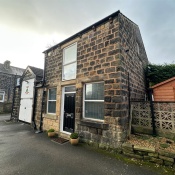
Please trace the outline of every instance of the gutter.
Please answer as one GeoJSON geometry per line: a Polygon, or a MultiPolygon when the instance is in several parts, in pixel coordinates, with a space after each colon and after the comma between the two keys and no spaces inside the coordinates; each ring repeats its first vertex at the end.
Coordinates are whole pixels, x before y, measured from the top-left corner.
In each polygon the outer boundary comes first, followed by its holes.
{"type": "Polygon", "coordinates": [[[12,117],[14,104],[15,99],[14,101],[15,96],[16,84],[16,79],[17,81],[16,76],[18,75],[15,75],[14,80],[14,85],[13,92],[13,96],[12,109],[11,107],[12,111],[11,109],[11,115],[10,120],[12,120],[12,119],[13,115],[12,117]]]}

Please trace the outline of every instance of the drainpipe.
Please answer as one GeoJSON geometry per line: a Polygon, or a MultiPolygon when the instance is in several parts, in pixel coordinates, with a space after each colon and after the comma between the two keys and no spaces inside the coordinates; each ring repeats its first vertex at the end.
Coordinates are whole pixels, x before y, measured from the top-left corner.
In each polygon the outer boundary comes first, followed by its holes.
{"type": "Polygon", "coordinates": [[[12,119],[13,115],[12,117],[13,111],[13,109],[15,100],[15,96],[16,84],[16,77],[17,73],[14,78],[14,83],[13,94],[13,98],[11,111],[11,115],[10,120],[12,120],[12,119]]]}
{"type": "Polygon", "coordinates": [[[32,121],[34,130],[36,129],[35,116],[35,111],[36,97],[37,93],[36,92],[36,80],[34,83],[34,90],[35,88],[34,96],[33,109],[32,121]]]}
{"type": "MultiPolygon", "coordinates": [[[[44,89],[43,90],[42,94],[41,107],[40,121],[40,125],[39,128],[35,133],[37,134],[43,132],[42,129],[43,114],[42,116],[43,109],[43,105],[44,95],[44,89]]],[[[46,61],[44,58],[44,65],[43,76],[42,85],[39,87],[36,88],[44,88],[44,84],[45,86],[45,71],[46,65],[46,61]]]]}
{"type": "Polygon", "coordinates": [[[128,118],[129,124],[128,135],[128,139],[130,139],[131,131],[132,119],[132,115],[130,115],[131,111],[131,106],[130,95],[131,97],[130,93],[131,95],[130,88],[130,82],[129,71],[128,74],[128,118]]]}
{"type": "Polygon", "coordinates": [[[153,129],[152,134],[155,138],[156,135],[156,130],[155,121],[154,110],[153,105],[152,94],[152,90],[150,87],[149,92],[150,105],[151,113],[152,121],[152,125],[153,129]]]}

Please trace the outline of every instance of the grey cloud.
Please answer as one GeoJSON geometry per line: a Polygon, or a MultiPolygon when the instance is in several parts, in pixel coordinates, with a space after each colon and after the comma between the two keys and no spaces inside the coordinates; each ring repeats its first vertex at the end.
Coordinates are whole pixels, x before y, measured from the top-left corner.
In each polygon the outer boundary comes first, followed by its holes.
{"type": "Polygon", "coordinates": [[[85,28],[93,23],[114,12],[119,10],[134,22],[139,25],[149,60],[152,62],[157,63],[172,62],[175,58],[174,53],[175,43],[174,45],[175,38],[175,34],[174,30],[175,26],[174,22],[175,20],[175,1],[173,0],[112,0],[27,0],[0,0],[0,23],[16,29],[30,31],[41,34],[51,34],[54,32],[65,35],[69,36],[85,28]]]}

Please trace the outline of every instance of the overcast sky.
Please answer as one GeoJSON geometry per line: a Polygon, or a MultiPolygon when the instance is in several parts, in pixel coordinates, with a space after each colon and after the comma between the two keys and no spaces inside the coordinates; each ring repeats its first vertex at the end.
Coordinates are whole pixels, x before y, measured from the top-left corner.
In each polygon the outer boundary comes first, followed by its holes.
{"type": "Polygon", "coordinates": [[[171,63],[175,63],[175,53],[174,55],[175,47],[175,0],[0,0],[0,63],[2,63],[6,60],[10,60],[12,66],[25,68],[29,65],[40,68],[44,68],[44,55],[42,52],[47,49],[48,45],[53,45],[58,43],[72,35],[118,10],[120,11],[139,26],[149,61],[156,64],[171,63]]]}

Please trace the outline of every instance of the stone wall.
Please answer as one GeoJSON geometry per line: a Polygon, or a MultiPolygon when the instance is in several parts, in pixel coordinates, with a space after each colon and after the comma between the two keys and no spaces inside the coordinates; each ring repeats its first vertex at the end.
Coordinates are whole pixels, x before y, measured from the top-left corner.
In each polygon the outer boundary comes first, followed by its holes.
{"type": "Polygon", "coordinates": [[[16,80],[19,76],[12,75],[10,74],[0,73],[0,83],[1,81],[0,86],[0,90],[5,91],[5,97],[4,101],[6,102],[9,101],[7,102],[12,102],[13,100],[13,93],[14,85],[14,81],[16,81],[16,80]]]}
{"type": "Polygon", "coordinates": [[[45,113],[44,118],[44,122],[43,124],[44,128],[48,128],[48,123],[53,121],[57,122],[58,130],[59,131],[61,111],[61,101],[62,87],[69,85],[76,85],[76,98],[75,131],[81,135],[82,140],[89,142],[95,142],[101,145],[107,145],[116,148],[127,138],[128,116],[129,116],[128,109],[129,96],[128,88],[131,90],[131,99],[144,99],[145,95],[144,76],[143,77],[144,67],[147,63],[147,59],[142,40],[140,36],[138,27],[133,23],[121,14],[115,16],[112,20],[107,20],[103,23],[97,26],[95,26],[91,29],[69,41],[59,45],[55,46],[47,52],[45,56],[46,68],[46,85],[48,88],[55,87],[57,88],[57,99],[56,114],[51,117],[45,113]],[[85,83],[97,82],[102,81],[104,82],[104,121],[98,122],[85,120],[82,115],[83,101],[83,87],[85,83]],[[76,80],[66,81],[62,81],[62,70],[63,48],[75,42],[77,42],[77,76],[76,80]],[[127,50],[129,47],[129,53],[127,50]],[[128,87],[129,83],[131,87],[128,87]]]}
{"type": "Polygon", "coordinates": [[[122,153],[127,156],[129,157],[138,159],[147,161],[158,164],[172,167],[175,166],[175,156],[174,152],[162,150],[157,150],[154,148],[142,147],[135,145],[133,145],[129,143],[124,143],[122,146],[122,153]]]}
{"type": "Polygon", "coordinates": [[[21,90],[20,86],[16,87],[15,87],[14,102],[12,112],[12,117],[16,118],[17,120],[19,115],[20,102],[21,94],[21,90]]]}
{"type": "Polygon", "coordinates": [[[12,103],[10,102],[2,102],[4,103],[0,102],[0,114],[11,113],[12,109],[12,103]]]}

